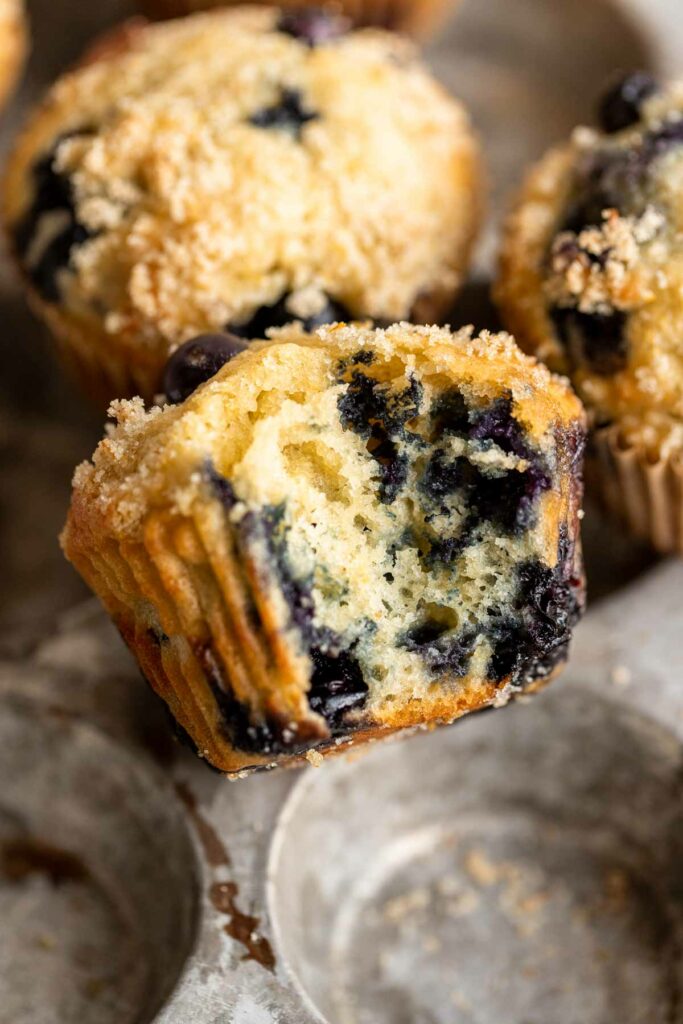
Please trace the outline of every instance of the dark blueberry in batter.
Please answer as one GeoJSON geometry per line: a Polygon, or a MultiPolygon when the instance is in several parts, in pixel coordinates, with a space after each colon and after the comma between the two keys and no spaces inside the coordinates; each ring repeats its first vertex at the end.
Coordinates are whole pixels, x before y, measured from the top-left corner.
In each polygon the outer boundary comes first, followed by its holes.
{"type": "Polygon", "coordinates": [[[376,380],[358,371],[354,371],[346,391],[340,398],[338,404],[341,422],[345,429],[350,429],[367,439],[374,434],[373,428],[379,425],[387,436],[396,439],[403,437],[405,424],[418,415],[422,398],[422,386],[414,377],[402,392],[389,391],[376,380]]]}
{"type": "Polygon", "coordinates": [[[441,623],[428,621],[417,626],[406,635],[401,644],[408,650],[420,654],[432,672],[448,672],[458,677],[465,676],[476,639],[476,632],[466,629],[455,635],[441,623]]]}
{"type": "Polygon", "coordinates": [[[437,440],[444,435],[465,435],[469,429],[469,411],[463,395],[458,391],[453,389],[441,395],[434,403],[430,411],[431,416],[433,440],[437,440]]]}
{"type": "Polygon", "coordinates": [[[370,350],[365,350],[361,349],[347,360],[342,361],[341,369],[344,370],[349,366],[356,365],[371,365],[374,361],[374,353],[370,350]]]}
{"type": "Polygon", "coordinates": [[[451,565],[460,555],[467,546],[470,539],[470,523],[466,522],[458,537],[441,537],[436,540],[431,540],[429,544],[429,551],[422,557],[427,566],[433,566],[437,564],[451,565]]]}
{"type": "Polygon", "coordinates": [[[589,226],[602,226],[604,211],[611,209],[622,211],[637,186],[639,175],[636,167],[637,161],[634,151],[628,151],[630,155],[619,153],[612,154],[600,152],[591,155],[578,170],[576,186],[559,231],[566,231],[578,234],[589,226]]]}
{"type": "Polygon", "coordinates": [[[281,753],[287,748],[277,724],[266,720],[254,721],[249,706],[238,700],[226,682],[220,669],[219,663],[210,647],[200,645],[196,652],[207,676],[215,701],[221,714],[223,728],[230,741],[237,749],[247,752],[269,755],[281,753]]]}
{"type": "Polygon", "coordinates": [[[623,77],[610,88],[600,102],[598,113],[600,125],[606,133],[615,133],[639,121],[641,104],[658,89],[658,83],[650,73],[637,71],[623,77]]]}
{"type": "Polygon", "coordinates": [[[240,542],[246,547],[258,543],[265,545],[269,558],[271,568],[276,575],[279,586],[288,607],[293,625],[300,631],[304,644],[309,647],[320,639],[313,622],[314,614],[314,604],[311,591],[311,580],[297,577],[293,574],[289,561],[286,541],[285,506],[283,503],[277,506],[265,506],[258,511],[251,510],[240,520],[239,527],[240,542]]]}
{"type": "Polygon", "coordinates": [[[641,215],[649,201],[644,186],[653,163],[672,149],[683,144],[683,118],[679,116],[646,133],[639,142],[627,148],[600,149],[585,156],[576,167],[574,192],[559,230],[580,233],[584,228],[602,225],[604,210],[614,209],[623,214],[641,215]]]}
{"type": "Polygon", "coordinates": [[[436,449],[427,462],[422,479],[420,483],[420,488],[430,501],[439,504],[448,496],[461,489],[470,487],[477,481],[478,471],[462,456],[449,461],[445,452],[441,449],[436,449]]]}
{"type": "Polygon", "coordinates": [[[572,627],[578,619],[580,607],[578,598],[579,582],[566,576],[568,566],[560,561],[554,570],[536,561],[529,561],[519,566],[517,572],[518,587],[515,602],[517,614],[493,622],[489,633],[494,649],[488,671],[493,679],[501,681],[509,675],[513,684],[522,684],[528,679],[546,676],[563,658],[570,640],[572,627]]]}
{"type": "Polygon", "coordinates": [[[295,89],[283,87],[279,102],[270,107],[257,111],[249,118],[249,122],[256,127],[269,129],[273,128],[290,132],[298,140],[305,124],[320,117],[318,113],[304,107],[301,93],[295,89]]]}
{"type": "Polygon", "coordinates": [[[25,268],[32,282],[41,296],[48,302],[58,302],[60,298],[60,292],[57,282],[57,274],[69,264],[73,249],[84,243],[92,236],[88,230],[72,219],[60,233],[56,235],[44,249],[38,262],[30,267],[25,268]]]}
{"type": "Polygon", "coordinates": [[[519,591],[520,599],[527,607],[528,633],[542,654],[547,654],[555,647],[569,639],[569,632],[575,610],[574,602],[568,582],[561,574],[561,566],[559,573],[538,562],[525,562],[518,568],[519,591]]]}
{"type": "Polygon", "coordinates": [[[237,498],[232,485],[228,479],[218,472],[212,460],[208,459],[204,465],[204,475],[213,490],[216,497],[220,500],[227,510],[231,510],[237,502],[237,498]]]}
{"type": "Polygon", "coordinates": [[[200,335],[187,341],[178,348],[169,359],[164,370],[162,387],[168,401],[173,404],[181,403],[194,392],[199,385],[210,379],[224,364],[247,347],[246,343],[240,338],[228,333],[216,333],[200,335]]]}
{"type": "Polygon", "coordinates": [[[472,501],[480,518],[495,524],[504,532],[511,533],[530,528],[534,520],[536,503],[541,494],[550,487],[551,482],[550,478],[540,464],[532,462],[525,471],[511,470],[499,476],[486,476],[481,473],[473,491],[472,501]]]}
{"type": "Polygon", "coordinates": [[[574,364],[586,363],[593,373],[606,376],[612,375],[624,369],[627,361],[628,349],[626,334],[627,316],[624,312],[615,310],[608,314],[592,313],[583,313],[573,308],[557,308],[551,309],[551,316],[560,339],[574,364]]]}
{"type": "Polygon", "coordinates": [[[500,684],[508,676],[513,685],[522,680],[527,664],[531,670],[533,666],[533,659],[529,652],[528,636],[522,622],[514,618],[507,618],[495,623],[488,633],[494,649],[487,670],[489,677],[500,684]]]}
{"type": "Polygon", "coordinates": [[[377,446],[371,449],[371,453],[379,464],[380,478],[380,500],[385,504],[391,504],[395,499],[405,483],[408,475],[409,461],[407,455],[398,452],[397,445],[391,440],[383,435],[380,428],[376,434],[377,446]]]}
{"type": "Polygon", "coordinates": [[[308,698],[310,709],[324,717],[334,736],[344,731],[344,718],[348,712],[359,709],[364,705],[368,691],[360,666],[356,658],[346,650],[333,655],[326,653],[318,647],[313,647],[310,652],[314,668],[308,698]]]}
{"type": "Polygon", "coordinates": [[[311,7],[304,7],[298,10],[282,11],[277,26],[277,30],[303,42],[312,48],[326,43],[338,38],[346,33],[350,27],[346,19],[323,9],[311,7]]]}
{"type": "Polygon", "coordinates": [[[14,229],[14,239],[18,254],[24,263],[24,268],[41,297],[49,302],[57,302],[60,297],[57,276],[60,271],[69,265],[72,250],[92,237],[91,232],[76,220],[73,187],[68,177],[57,172],[54,167],[56,149],[67,136],[60,136],[50,151],[33,166],[34,196],[32,204],[14,229]],[[59,215],[60,221],[58,229],[41,251],[37,261],[28,266],[26,261],[30,254],[31,245],[36,239],[41,219],[48,214],[59,215]]]}
{"type": "MultiPolygon", "coordinates": [[[[257,309],[248,322],[241,324],[228,324],[228,330],[237,336],[250,339],[259,338],[264,338],[268,329],[286,326],[298,319],[288,308],[287,302],[290,296],[287,294],[271,306],[262,306],[257,309]]],[[[318,327],[337,322],[344,322],[352,319],[352,314],[340,303],[328,297],[326,302],[318,312],[306,318],[301,321],[303,328],[308,331],[313,331],[318,327]]]]}
{"type": "Polygon", "coordinates": [[[398,441],[402,440],[419,444],[417,436],[406,431],[405,424],[418,415],[423,395],[422,386],[413,377],[404,390],[398,393],[388,390],[377,381],[358,370],[354,370],[347,388],[337,403],[343,428],[352,430],[367,441],[368,451],[380,465],[380,500],[387,505],[393,502],[405,483],[408,473],[409,461],[406,453],[399,451],[398,441]]]}
{"type": "Polygon", "coordinates": [[[534,519],[536,502],[541,494],[550,487],[551,480],[540,457],[529,450],[522,441],[523,431],[513,418],[507,415],[505,401],[501,400],[490,407],[489,411],[481,416],[473,428],[484,439],[493,440],[505,450],[514,452],[529,462],[527,469],[486,474],[462,456],[449,461],[444,451],[438,448],[427,462],[419,487],[429,501],[447,511],[446,501],[451,495],[462,494],[462,508],[469,508],[467,520],[457,539],[450,538],[447,546],[440,553],[438,542],[427,557],[441,558],[442,554],[458,553],[457,545],[466,543],[467,536],[479,521],[491,522],[507,533],[530,527],[534,519]]]}
{"type": "Polygon", "coordinates": [[[470,437],[475,440],[488,440],[493,442],[504,451],[525,458],[529,455],[525,439],[524,429],[512,414],[512,401],[511,396],[504,396],[494,402],[478,415],[469,433],[470,437]]]}

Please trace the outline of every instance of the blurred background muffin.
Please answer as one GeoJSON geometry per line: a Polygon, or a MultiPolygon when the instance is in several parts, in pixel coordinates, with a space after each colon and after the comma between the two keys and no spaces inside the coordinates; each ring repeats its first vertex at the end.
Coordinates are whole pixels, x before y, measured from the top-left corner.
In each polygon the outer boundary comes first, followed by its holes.
{"type": "Polygon", "coordinates": [[[480,215],[482,176],[479,151],[464,109],[433,80],[404,38],[376,30],[346,31],[346,22],[327,16],[313,24],[264,6],[224,9],[163,24],[125,27],[88,61],[55,84],[13,151],[6,180],[5,213],[16,256],[33,302],[91,393],[108,399],[138,392],[149,399],[157,390],[167,357],[189,336],[224,328],[250,339],[297,318],[308,328],[329,322],[354,319],[441,321],[450,307],[464,276],[480,215]]]}

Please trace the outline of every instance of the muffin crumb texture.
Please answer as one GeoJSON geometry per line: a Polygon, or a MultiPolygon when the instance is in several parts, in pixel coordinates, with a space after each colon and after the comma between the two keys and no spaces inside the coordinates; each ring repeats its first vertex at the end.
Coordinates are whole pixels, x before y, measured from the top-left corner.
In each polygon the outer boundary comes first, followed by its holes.
{"type": "Polygon", "coordinates": [[[117,424],[75,476],[72,506],[63,538],[66,553],[103,600],[152,683],[206,758],[227,772],[320,756],[401,728],[444,722],[540,685],[562,664],[583,599],[578,533],[584,427],[580,405],[564,382],[518,351],[510,337],[401,325],[382,330],[339,325],[308,334],[293,325],[239,353],[181,404],[146,412],[140,400],[113,403],[117,424]]]}

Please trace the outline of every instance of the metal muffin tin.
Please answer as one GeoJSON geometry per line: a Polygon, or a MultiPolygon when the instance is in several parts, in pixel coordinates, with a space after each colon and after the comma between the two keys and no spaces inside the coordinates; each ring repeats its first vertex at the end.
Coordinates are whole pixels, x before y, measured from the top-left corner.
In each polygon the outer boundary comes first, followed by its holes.
{"type": "MultiPolygon", "coordinates": [[[[92,450],[102,425],[67,389],[8,278],[0,278],[5,372],[0,384],[0,449],[4,478],[0,548],[6,594],[0,614],[0,1024],[446,1024],[682,1024],[683,1014],[683,648],[680,642],[683,564],[656,561],[594,515],[587,517],[587,561],[594,604],[577,632],[570,668],[547,692],[502,711],[484,712],[431,735],[392,741],[306,771],[270,773],[228,783],[173,740],[162,706],[145,688],[114,629],[62,560],[54,543],[66,506],[70,468],[92,450]]],[[[442,80],[469,103],[488,147],[495,183],[492,225],[520,168],[589,113],[592,97],[614,66],[670,64],[674,46],[658,24],[598,0],[578,7],[569,0],[464,0],[461,11],[430,48],[430,59],[442,80]]],[[[36,0],[33,9],[36,56],[19,102],[7,115],[2,134],[6,145],[20,110],[96,31],[125,13],[121,5],[36,0]],[[54,50],[69,23],[68,52],[54,50]]],[[[477,284],[465,294],[452,320],[492,324],[477,284]]],[[[493,227],[480,248],[479,270],[490,270],[493,227]]]]}

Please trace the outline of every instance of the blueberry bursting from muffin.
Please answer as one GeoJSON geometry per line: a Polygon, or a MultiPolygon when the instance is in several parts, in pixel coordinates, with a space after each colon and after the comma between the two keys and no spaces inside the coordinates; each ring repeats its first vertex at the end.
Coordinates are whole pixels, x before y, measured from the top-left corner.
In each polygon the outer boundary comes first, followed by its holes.
{"type": "MultiPolygon", "coordinates": [[[[635,72],[618,81],[605,95],[599,107],[599,121],[605,141],[589,148],[576,165],[568,202],[548,254],[548,274],[559,268],[563,274],[576,261],[606,273],[609,259],[619,260],[618,239],[608,239],[601,245],[592,236],[594,232],[603,232],[610,217],[628,218],[633,225],[636,244],[648,243],[662,226],[656,215],[658,203],[652,180],[666,155],[683,146],[683,110],[615,144],[613,137],[638,126],[644,102],[657,93],[657,81],[646,72],[635,72]],[[648,213],[652,227],[647,226],[648,213]]],[[[608,377],[626,368],[628,357],[628,311],[604,299],[588,311],[568,295],[559,302],[551,302],[550,312],[556,332],[572,366],[585,366],[591,373],[608,377]]]]}
{"type": "Polygon", "coordinates": [[[149,680],[205,757],[226,772],[296,760],[312,748],[324,753],[405,727],[443,722],[541,685],[562,664],[583,599],[578,527],[584,430],[580,406],[565,385],[518,352],[510,339],[403,325],[380,330],[340,325],[310,335],[293,326],[253,346],[230,334],[193,339],[175,353],[166,370],[167,407],[146,413],[135,403],[115,409],[120,421],[111,447],[105,444],[79,473],[64,539],[65,551],[103,599],[149,680]],[[98,565],[101,549],[123,587],[98,565]]]}

